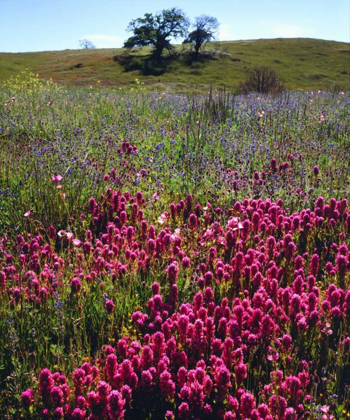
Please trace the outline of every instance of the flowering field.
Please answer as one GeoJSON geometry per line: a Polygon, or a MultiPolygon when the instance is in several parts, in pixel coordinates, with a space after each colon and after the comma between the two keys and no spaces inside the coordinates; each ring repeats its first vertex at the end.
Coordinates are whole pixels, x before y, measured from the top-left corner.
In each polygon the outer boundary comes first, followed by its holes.
{"type": "Polygon", "coordinates": [[[350,94],[319,92],[288,93],[277,97],[234,97],[220,91],[192,98],[161,93],[145,94],[140,82],[133,91],[70,91],[26,73],[5,83],[0,92],[0,418],[8,419],[268,419],[345,419],[350,417],[350,215],[350,94]]]}

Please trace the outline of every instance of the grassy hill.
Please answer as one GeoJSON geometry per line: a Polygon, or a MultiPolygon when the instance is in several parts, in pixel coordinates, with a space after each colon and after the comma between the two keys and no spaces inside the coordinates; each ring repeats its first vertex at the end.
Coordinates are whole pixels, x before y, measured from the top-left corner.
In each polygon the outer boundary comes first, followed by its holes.
{"type": "Polygon", "coordinates": [[[177,55],[173,57],[164,57],[161,63],[152,62],[149,48],[142,48],[128,55],[125,49],[70,50],[32,53],[0,53],[0,82],[26,69],[39,74],[40,77],[75,86],[100,84],[106,86],[122,86],[134,83],[136,78],[144,82],[146,87],[150,89],[156,88],[179,92],[207,90],[208,86],[233,88],[243,79],[248,69],[257,65],[267,65],[273,67],[289,90],[328,89],[335,88],[350,89],[350,44],[338,42],[303,38],[295,39],[278,39],[253,40],[221,42],[219,47],[215,44],[208,44],[200,61],[194,61],[188,53],[184,52],[182,45],[176,46],[177,55]]]}

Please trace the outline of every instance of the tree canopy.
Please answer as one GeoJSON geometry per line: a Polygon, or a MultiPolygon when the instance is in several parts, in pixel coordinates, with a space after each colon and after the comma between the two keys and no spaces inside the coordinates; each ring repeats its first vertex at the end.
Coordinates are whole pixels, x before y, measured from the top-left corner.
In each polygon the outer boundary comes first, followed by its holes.
{"type": "Polygon", "coordinates": [[[216,35],[219,25],[219,23],[216,18],[206,15],[202,15],[195,18],[195,21],[193,25],[194,30],[189,34],[184,43],[190,43],[194,45],[195,53],[197,57],[200,49],[205,42],[209,42],[215,39],[216,35]]]}
{"type": "Polygon", "coordinates": [[[146,13],[143,18],[139,18],[131,21],[127,29],[134,34],[124,43],[124,47],[129,48],[137,46],[141,47],[146,46],[150,46],[154,47],[154,56],[159,58],[161,56],[164,49],[165,49],[172,53],[173,48],[170,42],[172,38],[175,39],[185,37],[190,24],[182,10],[175,8],[164,10],[154,15],[151,13],[146,13]]]}

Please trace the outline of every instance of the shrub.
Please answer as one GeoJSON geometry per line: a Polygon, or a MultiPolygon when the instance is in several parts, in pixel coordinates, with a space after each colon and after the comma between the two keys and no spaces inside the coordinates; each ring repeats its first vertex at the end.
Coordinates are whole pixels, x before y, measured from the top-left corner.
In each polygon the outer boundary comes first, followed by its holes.
{"type": "Polygon", "coordinates": [[[244,82],[241,82],[239,87],[243,94],[247,94],[253,92],[264,94],[271,93],[280,93],[284,91],[285,87],[283,83],[279,78],[275,70],[270,67],[266,66],[258,66],[250,69],[244,82]]]}

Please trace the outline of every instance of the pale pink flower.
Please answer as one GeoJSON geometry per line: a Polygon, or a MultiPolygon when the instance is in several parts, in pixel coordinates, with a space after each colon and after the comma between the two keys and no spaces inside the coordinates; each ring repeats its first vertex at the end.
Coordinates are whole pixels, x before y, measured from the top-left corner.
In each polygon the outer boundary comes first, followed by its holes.
{"type": "Polygon", "coordinates": [[[321,406],[320,409],[320,411],[324,413],[328,413],[329,411],[330,406],[324,405],[326,406],[321,406]]]}
{"type": "Polygon", "coordinates": [[[70,240],[71,240],[75,237],[74,236],[72,232],[68,232],[64,230],[61,230],[57,233],[59,237],[65,237],[69,239],[70,240]]]}
{"type": "Polygon", "coordinates": [[[158,219],[158,223],[160,224],[164,224],[165,221],[168,215],[168,212],[165,212],[161,214],[158,219]]]}
{"type": "Polygon", "coordinates": [[[232,217],[228,222],[227,227],[234,231],[238,230],[239,229],[243,229],[243,225],[240,221],[238,217],[232,217]]]}
{"type": "Polygon", "coordinates": [[[59,173],[58,175],[53,176],[51,179],[54,184],[59,184],[59,182],[63,179],[63,175],[62,177],[59,173]]]}

